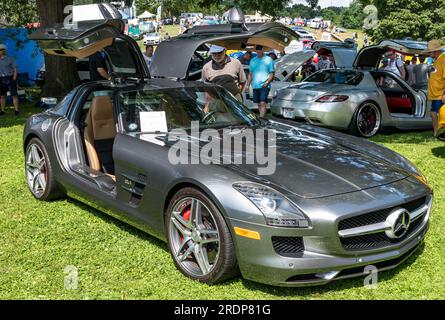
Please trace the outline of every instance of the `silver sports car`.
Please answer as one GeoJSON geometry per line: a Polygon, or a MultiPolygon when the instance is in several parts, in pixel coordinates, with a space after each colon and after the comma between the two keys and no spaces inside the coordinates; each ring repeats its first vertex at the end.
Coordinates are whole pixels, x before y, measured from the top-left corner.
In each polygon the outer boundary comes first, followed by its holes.
{"type": "Polygon", "coordinates": [[[377,69],[383,54],[390,49],[406,55],[420,54],[426,47],[426,43],[406,40],[387,40],[376,45],[363,48],[356,57],[352,68],[323,70],[313,74],[301,83],[291,85],[276,92],[271,103],[271,110],[274,115],[290,119],[304,119],[315,125],[325,126],[337,129],[347,130],[353,134],[364,137],[371,137],[385,127],[393,127],[406,130],[419,129],[430,129],[432,125],[430,114],[430,107],[427,102],[426,88],[414,88],[395,73],[377,69]]]}
{"type": "MultiPolygon", "coordinates": [[[[114,21],[81,23],[72,29],[62,25],[42,29],[31,35],[47,53],[81,58],[104,49],[112,77],[112,81],[92,81],[75,88],[53,109],[31,116],[26,122],[23,138],[27,184],[36,199],[47,200],[68,196],[78,199],[166,241],[174,263],[185,276],[210,284],[227,279],[241,273],[245,278],[273,285],[292,286],[326,283],[330,281],[364,274],[366,266],[372,265],[380,271],[398,266],[420,246],[428,229],[432,200],[432,192],[421,173],[407,160],[390,150],[367,141],[326,129],[284,120],[268,120],[259,118],[221,87],[193,81],[186,82],[168,79],[152,79],[135,40],[123,34],[123,21],[114,21]],[[275,170],[267,175],[260,175],[261,165],[242,160],[259,153],[267,140],[258,135],[262,128],[275,133],[275,145],[268,154],[276,154],[275,170]],[[221,154],[212,152],[210,164],[204,128],[213,132],[212,140],[229,146],[234,139],[243,147],[232,152],[233,159],[241,159],[227,163],[221,154]],[[179,144],[190,151],[183,162],[172,161],[172,149],[179,144]],[[256,140],[249,144],[245,135],[247,131],[256,133],[256,140]],[[193,132],[192,122],[200,124],[200,132],[193,132]],[[184,132],[179,136],[173,136],[178,129],[184,132]],[[209,104],[216,108],[205,111],[209,104]],[[195,161],[198,155],[208,155],[195,161]]],[[[232,30],[239,39],[264,42],[267,34],[276,41],[286,38],[287,27],[272,23],[251,30],[239,28],[232,30]]],[[[191,41],[189,48],[194,50],[196,42],[191,41]]],[[[169,72],[158,68],[158,73],[169,72]]]]}

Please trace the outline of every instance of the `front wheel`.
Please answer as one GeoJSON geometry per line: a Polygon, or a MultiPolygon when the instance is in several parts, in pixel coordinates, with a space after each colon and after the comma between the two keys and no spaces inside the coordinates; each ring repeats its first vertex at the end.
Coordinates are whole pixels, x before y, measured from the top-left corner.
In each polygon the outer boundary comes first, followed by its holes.
{"type": "Polygon", "coordinates": [[[238,274],[237,262],[232,237],[221,213],[205,194],[195,188],[184,188],[176,194],[172,199],[166,213],[166,228],[169,250],[176,266],[183,274],[195,280],[212,284],[231,278],[238,274]]]}
{"type": "Polygon", "coordinates": [[[371,102],[365,102],[358,107],[354,115],[349,128],[349,132],[354,135],[361,137],[369,138],[377,134],[380,129],[381,125],[381,113],[379,107],[375,103],[371,102]]]}
{"type": "Polygon", "coordinates": [[[46,149],[42,142],[38,138],[34,138],[29,141],[26,149],[25,160],[25,169],[28,186],[34,197],[40,200],[53,200],[62,196],[62,193],[59,188],[57,183],[54,178],[52,166],[46,149]]]}

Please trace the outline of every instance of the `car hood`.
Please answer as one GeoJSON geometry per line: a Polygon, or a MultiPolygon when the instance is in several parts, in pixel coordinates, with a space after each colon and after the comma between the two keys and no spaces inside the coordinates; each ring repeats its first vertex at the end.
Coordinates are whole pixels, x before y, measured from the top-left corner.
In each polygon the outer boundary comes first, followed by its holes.
{"type": "Polygon", "coordinates": [[[330,83],[308,82],[303,82],[298,84],[292,85],[283,89],[279,90],[277,93],[276,99],[292,101],[302,101],[307,102],[315,100],[319,97],[325,94],[348,90],[351,90],[351,85],[337,84],[330,83]]]}
{"type": "MultiPolygon", "coordinates": [[[[310,131],[297,126],[288,125],[277,121],[270,121],[264,129],[273,129],[276,133],[276,166],[273,174],[265,175],[260,175],[258,169],[267,167],[267,161],[264,165],[254,164],[246,164],[249,152],[243,139],[243,151],[233,153],[232,164],[224,166],[229,170],[235,172],[247,181],[253,181],[269,185],[287,194],[305,198],[318,198],[359,191],[392,183],[408,177],[410,173],[399,166],[366,152],[358,145],[354,148],[354,144],[310,131]],[[238,158],[240,164],[235,164],[234,158],[238,158]]],[[[256,143],[266,143],[257,137],[256,143]]],[[[229,139],[236,138],[237,134],[233,134],[229,139]]],[[[270,165],[273,161],[273,157],[270,157],[270,165]]],[[[244,134],[241,129],[238,134],[244,134]]],[[[222,156],[219,161],[223,162],[222,156]]]]}

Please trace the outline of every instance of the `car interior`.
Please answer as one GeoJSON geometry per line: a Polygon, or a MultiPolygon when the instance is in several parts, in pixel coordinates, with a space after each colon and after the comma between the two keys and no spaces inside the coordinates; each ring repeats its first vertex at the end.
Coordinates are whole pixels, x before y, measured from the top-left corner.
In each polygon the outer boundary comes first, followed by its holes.
{"type": "Polygon", "coordinates": [[[415,99],[411,92],[399,81],[392,75],[388,72],[377,71],[372,73],[378,87],[384,92],[389,112],[394,113],[412,115],[415,113],[415,99]]]}
{"type": "Polygon", "coordinates": [[[105,174],[115,181],[114,168],[114,162],[112,156],[113,146],[116,133],[116,123],[114,115],[114,108],[111,95],[113,91],[95,91],[89,95],[81,111],[80,122],[80,126],[84,149],[88,165],[92,172],[101,173],[105,174]]]}

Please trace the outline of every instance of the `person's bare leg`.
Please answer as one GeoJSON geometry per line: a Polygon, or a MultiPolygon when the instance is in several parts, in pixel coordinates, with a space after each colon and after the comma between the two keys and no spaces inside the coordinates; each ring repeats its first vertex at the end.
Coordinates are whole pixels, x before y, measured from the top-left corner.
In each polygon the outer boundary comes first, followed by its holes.
{"type": "Polygon", "coordinates": [[[433,132],[434,136],[436,136],[438,128],[438,116],[436,112],[431,112],[431,116],[433,125],[433,132]]]}
{"type": "Polygon", "coordinates": [[[3,112],[5,112],[6,102],[6,96],[1,96],[0,100],[1,110],[3,112]]]}
{"type": "Polygon", "coordinates": [[[266,106],[267,105],[263,102],[260,102],[258,105],[260,116],[261,117],[265,117],[267,111],[266,106]]]}
{"type": "Polygon", "coordinates": [[[15,111],[19,111],[19,100],[18,96],[13,96],[13,103],[15,110],[15,111]]]}

